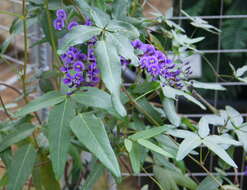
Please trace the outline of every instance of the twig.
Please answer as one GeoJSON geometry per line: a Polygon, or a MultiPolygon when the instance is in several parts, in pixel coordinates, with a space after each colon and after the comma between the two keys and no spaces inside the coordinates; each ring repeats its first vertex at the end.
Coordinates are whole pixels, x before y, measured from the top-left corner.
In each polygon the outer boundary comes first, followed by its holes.
{"type": "Polygon", "coordinates": [[[6,116],[11,120],[13,120],[13,119],[9,113],[7,109],[1,96],[0,94],[0,102],[3,108],[3,110],[6,116]]]}
{"type": "Polygon", "coordinates": [[[11,89],[16,92],[20,95],[22,95],[22,92],[15,87],[7,84],[5,83],[0,82],[0,85],[4,86],[11,89]]]}

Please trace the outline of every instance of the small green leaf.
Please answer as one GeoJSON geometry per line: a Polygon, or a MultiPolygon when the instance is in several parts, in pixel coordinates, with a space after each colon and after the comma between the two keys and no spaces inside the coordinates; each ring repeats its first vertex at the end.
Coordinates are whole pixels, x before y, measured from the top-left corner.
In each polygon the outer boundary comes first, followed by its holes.
{"type": "Polygon", "coordinates": [[[226,90],[222,85],[215,83],[209,83],[201,82],[193,80],[192,81],[192,86],[196,88],[208,89],[213,90],[226,90]]]}
{"type": "Polygon", "coordinates": [[[112,5],[112,17],[115,19],[119,19],[124,18],[126,17],[128,13],[128,9],[129,1],[127,0],[115,0],[112,5]]]}
{"type": "Polygon", "coordinates": [[[166,115],[168,119],[173,125],[178,126],[180,125],[181,121],[181,120],[176,111],[175,104],[174,100],[170,98],[164,97],[163,102],[163,107],[166,115]]]}
{"type": "Polygon", "coordinates": [[[219,185],[215,180],[215,179],[210,176],[206,176],[208,177],[204,178],[202,182],[201,182],[196,190],[218,190],[218,188],[220,185],[221,183],[222,185],[222,180],[220,179],[221,178],[216,176],[216,178],[220,183],[219,185]]]}
{"type": "Polygon", "coordinates": [[[230,121],[236,126],[238,127],[239,126],[243,123],[243,118],[239,112],[230,106],[226,106],[226,112],[229,117],[230,117],[230,121]]]}
{"type": "Polygon", "coordinates": [[[175,127],[170,125],[169,125],[165,125],[160,127],[155,127],[141,131],[138,132],[128,137],[132,140],[135,141],[139,139],[148,139],[150,138],[158,135],[175,127]]]}
{"type": "Polygon", "coordinates": [[[70,46],[74,46],[80,44],[81,44],[91,39],[91,38],[100,34],[101,30],[100,28],[92,26],[79,25],[79,26],[74,27],[71,31],[64,36],[62,47],[58,50],[58,54],[61,54],[65,52],[70,46]]]}
{"type": "Polygon", "coordinates": [[[63,174],[65,164],[67,159],[67,155],[70,143],[70,130],[69,123],[73,118],[75,114],[75,112],[71,102],[70,99],[66,99],[65,101],[55,106],[51,111],[48,118],[48,133],[49,147],[53,169],[57,179],[61,178],[63,174]]]}
{"type": "Polygon", "coordinates": [[[82,90],[86,90],[82,92],[77,92],[72,95],[72,99],[79,103],[83,104],[87,106],[99,108],[107,110],[108,109],[112,108],[112,105],[111,96],[107,93],[97,88],[90,87],[82,88],[82,90]]]}
{"type": "Polygon", "coordinates": [[[131,60],[131,64],[138,66],[139,62],[139,61],[137,57],[134,52],[134,49],[129,39],[123,35],[121,35],[113,33],[108,33],[107,35],[107,39],[108,43],[112,43],[117,48],[118,54],[129,60],[131,60]]]}
{"type": "Polygon", "coordinates": [[[146,147],[146,148],[158,153],[170,158],[173,158],[174,156],[168,152],[164,150],[158,146],[151,142],[147,140],[143,139],[138,139],[137,142],[141,145],[145,147],[146,147]]]}
{"type": "Polygon", "coordinates": [[[121,72],[120,58],[117,54],[116,50],[111,44],[107,43],[104,41],[98,41],[96,45],[96,47],[95,51],[98,63],[99,68],[100,68],[102,80],[103,80],[107,88],[108,88],[112,95],[112,100],[113,106],[116,110],[121,116],[126,116],[126,111],[124,107],[121,102],[120,97],[121,74],[121,72]]]}
{"type": "Polygon", "coordinates": [[[8,172],[8,177],[9,181],[8,186],[8,190],[20,190],[25,183],[32,171],[33,166],[35,162],[36,155],[36,151],[35,150],[31,144],[27,145],[26,145],[17,150],[14,156],[9,169],[8,172]]]}
{"type": "Polygon", "coordinates": [[[113,20],[108,24],[107,29],[110,31],[112,31],[125,36],[129,38],[130,40],[134,40],[138,38],[139,38],[140,34],[136,27],[135,27],[131,24],[130,24],[127,22],[117,20],[113,20]]]}
{"type": "Polygon", "coordinates": [[[176,96],[184,96],[185,98],[199,106],[204,110],[206,109],[206,107],[196,99],[192,96],[186,92],[185,92],[181,90],[175,89],[169,86],[166,86],[162,87],[162,88],[164,96],[168,97],[169,98],[176,99],[176,96]]]}
{"type": "Polygon", "coordinates": [[[18,117],[26,115],[26,114],[34,112],[39,110],[43,108],[46,108],[52,106],[61,102],[65,99],[65,96],[60,93],[61,92],[51,91],[35,99],[22,108],[21,110],[16,113],[17,118],[18,117]]]}
{"type": "Polygon", "coordinates": [[[179,160],[183,160],[185,156],[187,156],[192,150],[201,145],[202,141],[201,141],[200,137],[196,136],[192,136],[192,137],[184,139],[180,145],[178,150],[176,159],[179,160]]]}
{"type": "Polygon", "coordinates": [[[95,25],[101,28],[103,28],[110,22],[110,18],[108,14],[107,14],[101,10],[97,8],[94,8],[90,10],[90,14],[92,18],[95,23],[95,25]]]}
{"type": "Polygon", "coordinates": [[[25,123],[17,127],[17,129],[11,133],[10,133],[4,137],[0,143],[0,152],[1,152],[10,146],[26,138],[31,135],[33,131],[36,128],[31,124],[29,123],[25,123]]]}
{"type": "Polygon", "coordinates": [[[96,165],[95,163],[89,175],[86,179],[85,183],[83,185],[82,190],[91,190],[93,186],[97,181],[99,177],[103,175],[104,170],[104,166],[101,164],[97,162],[96,161],[96,165]]]}
{"type": "Polygon", "coordinates": [[[197,136],[195,133],[185,130],[176,129],[174,130],[170,130],[166,133],[168,134],[179,138],[191,138],[197,136]]]}
{"type": "Polygon", "coordinates": [[[218,145],[210,139],[205,138],[202,142],[212,151],[217,155],[223,160],[227,163],[233,167],[238,168],[234,161],[232,159],[221,146],[218,145]]]}
{"type": "Polygon", "coordinates": [[[209,135],[210,130],[209,129],[209,125],[207,120],[203,117],[202,117],[199,122],[198,125],[198,129],[199,127],[198,132],[198,133],[201,138],[204,138],[209,135]]]}
{"type": "Polygon", "coordinates": [[[124,139],[124,143],[125,147],[128,152],[131,152],[132,146],[133,145],[132,141],[128,139],[124,139]]]}
{"type": "Polygon", "coordinates": [[[102,121],[97,118],[91,113],[86,113],[84,114],[80,114],[73,119],[70,123],[73,132],[82,144],[87,147],[87,149],[95,155],[102,163],[104,165],[117,177],[120,177],[121,175],[118,162],[110,144],[108,137],[103,124],[102,121]]]}
{"type": "Polygon", "coordinates": [[[141,150],[142,146],[141,148],[140,145],[135,142],[133,142],[131,150],[129,153],[129,156],[132,168],[134,173],[136,174],[140,173],[141,163],[141,150]]]}
{"type": "Polygon", "coordinates": [[[221,144],[232,145],[239,146],[240,144],[239,142],[230,138],[231,137],[220,135],[222,136],[215,135],[211,135],[205,138],[206,140],[211,141],[217,144],[221,144]]]}
{"type": "Polygon", "coordinates": [[[246,65],[242,67],[237,69],[236,72],[236,77],[242,77],[247,71],[247,65],[246,65]]]}

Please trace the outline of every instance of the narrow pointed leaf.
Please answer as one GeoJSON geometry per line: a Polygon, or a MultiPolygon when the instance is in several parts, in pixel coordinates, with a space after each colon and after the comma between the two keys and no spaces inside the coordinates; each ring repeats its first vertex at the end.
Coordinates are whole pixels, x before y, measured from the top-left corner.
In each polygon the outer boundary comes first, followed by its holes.
{"type": "Polygon", "coordinates": [[[207,147],[223,160],[227,163],[233,167],[237,168],[237,166],[230,156],[227,153],[222,147],[218,145],[214,142],[210,140],[206,139],[204,139],[203,142],[207,147]]]}
{"type": "Polygon", "coordinates": [[[31,135],[33,131],[35,128],[32,124],[28,123],[25,123],[16,127],[18,128],[14,131],[10,133],[3,138],[0,143],[0,152],[1,152],[10,146],[26,138],[31,135]]]}
{"type": "Polygon", "coordinates": [[[134,173],[136,174],[140,173],[141,165],[141,149],[140,145],[135,142],[133,142],[131,150],[129,153],[130,162],[134,173]]]}
{"type": "Polygon", "coordinates": [[[64,168],[67,158],[67,154],[70,143],[70,131],[69,123],[73,118],[75,114],[75,112],[71,102],[70,99],[66,99],[65,101],[55,106],[51,111],[48,118],[48,133],[49,147],[53,169],[57,179],[61,178],[63,174],[64,168]]]}
{"type": "Polygon", "coordinates": [[[176,126],[179,126],[181,122],[181,120],[176,111],[175,104],[174,100],[170,98],[165,97],[163,100],[163,107],[166,115],[168,119],[171,123],[172,124],[176,126]]]}
{"type": "Polygon", "coordinates": [[[180,145],[178,150],[176,159],[179,160],[181,160],[186,156],[194,149],[199,146],[200,146],[201,142],[201,141],[200,137],[196,136],[192,136],[192,137],[184,139],[180,145]]]}
{"type": "Polygon", "coordinates": [[[203,117],[202,117],[199,122],[198,125],[198,133],[201,138],[204,138],[209,135],[210,130],[209,129],[209,124],[207,120],[203,117]]]}
{"type": "Polygon", "coordinates": [[[135,141],[135,140],[142,139],[147,139],[158,135],[164,132],[173,128],[174,127],[169,125],[165,125],[160,127],[155,127],[141,131],[138,132],[133,135],[129,136],[129,138],[135,141]]]}
{"type": "Polygon", "coordinates": [[[84,113],[86,114],[80,114],[73,119],[70,123],[72,130],[75,135],[83,145],[101,161],[103,165],[111,171],[116,177],[120,177],[121,175],[118,162],[115,155],[110,143],[102,121],[95,117],[93,114],[89,113],[84,113]]]}
{"type": "Polygon", "coordinates": [[[80,25],[75,27],[70,32],[66,34],[63,40],[65,42],[61,45],[63,46],[58,50],[58,54],[61,54],[65,52],[70,46],[74,46],[80,44],[81,44],[89,40],[93,37],[99,35],[101,31],[101,29],[93,26],[91,26],[80,25]]]}
{"type": "Polygon", "coordinates": [[[127,0],[115,0],[112,6],[112,11],[113,11],[112,15],[114,19],[118,19],[125,18],[127,16],[128,12],[128,7],[129,1],[127,0]]]}
{"type": "Polygon", "coordinates": [[[32,171],[33,166],[35,162],[36,154],[35,150],[31,144],[27,145],[26,145],[17,150],[14,156],[9,169],[8,172],[8,177],[9,181],[8,186],[8,190],[20,190],[25,183],[32,171]]]}
{"type": "Polygon", "coordinates": [[[114,107],[118,113],[122,116],[126,116],[126,111],[124,107],[121,102],[120,97],[121,74],[121,72],[120,58],[117,54],[116,50],[113,46],[109,44],[104,41],[98,41],[96,45],[96,49],[95,50],[97,59],[101,74],[103,80],[106,86],[111,93],[112,95],[112,100],[114,107]]]}
{"type": "Polygon", "coordinates": [[[51,91],[35,99],[22,108],[21,110],[16,113],[16,116],[23,116],[29,113],[31,113],[39,110],[43,108],[46,108],[52,106],[61,102],[65,99],[65,96],[59,92],[53,91],[51,91]]]}
{"type": "Polygon", "coordinates": [[[222,86],[222,85],[215,83],[206,83],[193,80],[192,82],[192,86],[196,88],[199,88],[213,90],[225,90],[227,89],[222,86]]]}
{"type": "Polygon", "coordinates": [[[210,176],[208,176],[202,180],[197,189],[198,190],[218,190],[218,188],[222,182],[221,178],[216,176],[216,178],[220,183],[219,185],[215,180],[215,179],[210,176]]]}
{"type": "Polygon", "coordinates": [[[158,146],[151,142],[147,140],[143,139],[138,139],[137,142],[141,145],[147,148],[148,149],[163,155],[167,157],[173,158],[174,156],[168,152],[158,146]]]}

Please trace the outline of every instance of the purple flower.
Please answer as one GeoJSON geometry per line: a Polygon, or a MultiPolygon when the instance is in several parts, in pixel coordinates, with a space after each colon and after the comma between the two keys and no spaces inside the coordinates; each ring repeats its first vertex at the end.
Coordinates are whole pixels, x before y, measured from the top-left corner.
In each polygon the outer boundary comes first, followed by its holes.
{"type": "Polygon", "coordinates": [[[73,82],[76,87],[79,87],[84,80],[82,73],[76,73],[73,77],[73,82]]]}
{"type": "Polygon", "coordinates": [[[147,57],[148,59],[147,63],[148,61],[148,65],[158,65],[158,59],[154,56],[151,56],[147,57]]]}
{"type": "Polygon", "coordinates": [[[65,25],[64,20],[58,18],[53,21],[53,25],[55,29],[61,31],[64,27],[65,25]]]}
{"type": "Polygon", "coordinates": [[[74,27],[79,25],[77,21],[73,21],[69,23],[67,28],[68,28],[69,31],[71,31],[74,27]]]}
{"type": "Polygon", "coordinates": [[[142,45],[141,49],[143,50],[144,54],[150,55],[154,55],[156,51],[154,46],[149,44],[146,44],[142,45]]]}
{"type": "Polygon", "coordinates": [[[142,58],[141,56],[140,63],[141,68],[147,68],[148,66],[148,57],[144,56],[142,58]]]}
{"type": "Polygon", "coordinates": [[[158,50],[156,52],[155,50],[155,55],[159,61],[165,61],[167,59],[166,55],[162,52],[158,50]]]}
{"type": "Polygon", "coordinates": [[[64,73],[68,73],[69,69],[68,67],[62,67],[61,66],[60,71],[64,73]]]}
{"type": "Polygon", "coordinates": [[[97,40],[97,39],[98,38],[94,37],[92,38],[87,42],[88,46],[94,46],[96,44],[97,40]]]}
{"type": "Polygon", "coordinates": [[[96,58],[94,54],[94,49],[90,48],[88,48],[88,61],[93,63],[96,62],[96,58]]]}
{"type": "Polygon", "coordinates": [[[74,70],[77,72],[82,72],[85,68],[84,64],[80,61],[76,61],[73,66],[74,70]]]}
{"type": "Polygon", "coordinates": [[[85,61],[87,61],[87,55],[83,53],[79,52],[77,55],[77,59],[84,62],[85,61]]]}
{"type": "Polygon", "coordinates": [[[71,86],[72,84],[73,78],[68,72],[65,76],[65,78],[63,80],[64,84],[71,86]]]}
{"type": "Polygon", "coordinates": [[[148,72],[155,77],[156,77],[160,74],[160,70],[158,65],[154,64],[150,65],[148,68],[148,72]]]}
{"type": "Polygon", "coordinates": [[[68,52],[67,50],[66,57],[65,61],[66,59],[66,63],[71,63],[75,61],[76,59],[76,55],[72,50],[69,50],[68,52]]]}
{"type": "Polygon", "coordinates": [[[58,18],[62,20],[66,20],[67,16],[65,10],[61,9],[58,9],[56,12],[56,14],[57,18],[58,18]]]}
{"type": "Polygon", "coordinates": [[[141,48],[143,45],[143,43],[139,40],[138,39],[131,42],[131,43],[133,47],[137,49],[141,49],[141,48]]]}

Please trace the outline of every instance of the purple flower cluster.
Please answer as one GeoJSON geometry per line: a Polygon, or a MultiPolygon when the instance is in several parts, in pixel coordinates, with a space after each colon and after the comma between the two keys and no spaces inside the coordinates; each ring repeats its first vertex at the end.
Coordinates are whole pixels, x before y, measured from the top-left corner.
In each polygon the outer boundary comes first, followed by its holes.
{"type": "Polygon", "coordinates": [[[65,74],[65,76],[63,80],[64,84],[68,85],[70,88],[75,87],[77,88],[82,86],[85,85],[89,86],[93,86],[97,85],[100,80],[99,75],[99,70],[97,67],[96,59],[94,54],[94,50],[92,47],[88,47],[88,51],[87,55],[81,52],[78,48],[74,47],[70,47],[67,52],[61,55],[61,58],[64,64],[65,65],[59,69],[65,74]]]}
{"type": "MultiPolygon", "coordinates": [[[[56,14],[57,18],[53,21],[53,25],[55,29],[61,31],[64,27],[65,29],[65,22],[67,18],[67,15],[65,11],[66,10],[60,9],[56,11],[56,14]]],[[[67,28],[70,32],[75,26],[79,25],[77,21],[72,21],[68,24],[67,28]]]]}
{"type": "MultiPolygon", "coordinates": [[[[157,80],[161,78],[165,79],[164,85],[169,85],[178,88],[182,88],[183,84],[181,79],[183,74],[183,76],[191,74],[190,67],[187,67],[189,63],[186,63],[186,67],[185,72],[182,71],[182,67],[177,65],[162,52],[156,49],[153,45],[144,43],[139,40],[134,40],[136,41],[132,41],[132,46],[140,52],[142,52],[138,55],[139,59],[140,67],[144,70],[151,75],[153,80],[157,80]]],[[[124,65],[129,64],[128,60],[122,58],[120,62],[124,65]]]]}

